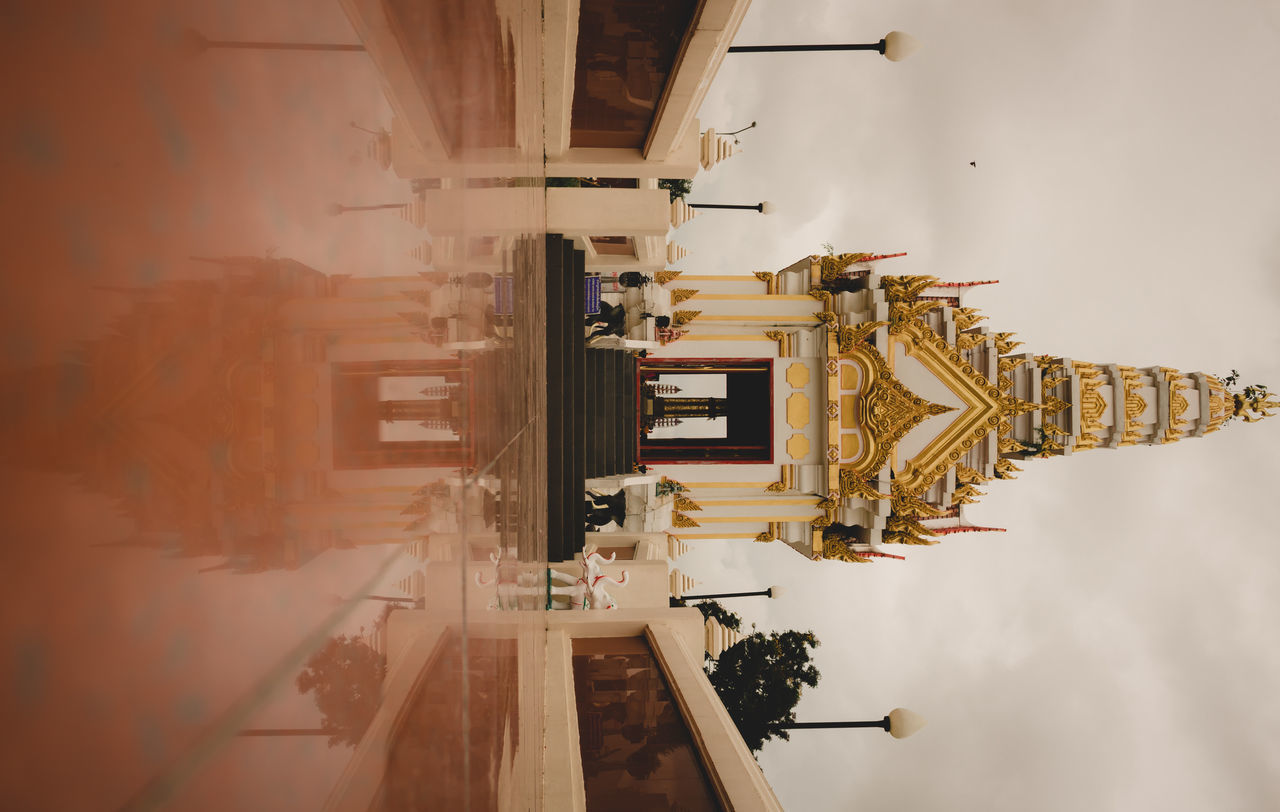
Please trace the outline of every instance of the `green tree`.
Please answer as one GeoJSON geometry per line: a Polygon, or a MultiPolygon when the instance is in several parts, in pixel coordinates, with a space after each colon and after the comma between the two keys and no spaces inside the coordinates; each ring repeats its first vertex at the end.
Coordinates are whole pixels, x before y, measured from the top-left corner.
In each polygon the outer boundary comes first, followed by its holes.
{"type": "Polygon", "coordinates": [[[665,189],[669,192],[670,203],[683,198],[691,191],[692,180],[688,179],[675,179],[665,178],[658,180],[658,188],[665,189]]]}
{"type": "Polygon", "coordinates": [[[296,684],[299,693],[314,692],[315,703],[322,715],[320,730],[329,735],[328,746],[343,744],[353,746],[359,742],[377,710],[386,665],[384,657],[359,638],[342,635],[332,638],[309,659],[304,669],[297,677],[296,684]]]}
{"type": "Polygon", "coordinates": [[[811,632],[785,631],[766,634],[755,632],[721,654],[710,674],[710,681],[750,750],[756,753],[770,738],[790,739],[787,731],[778,725],[795,720],[794,709],[800,698],[803,686],[817,686],[821,674],[811,662],[810,650],[820,644],[811,632]]]}

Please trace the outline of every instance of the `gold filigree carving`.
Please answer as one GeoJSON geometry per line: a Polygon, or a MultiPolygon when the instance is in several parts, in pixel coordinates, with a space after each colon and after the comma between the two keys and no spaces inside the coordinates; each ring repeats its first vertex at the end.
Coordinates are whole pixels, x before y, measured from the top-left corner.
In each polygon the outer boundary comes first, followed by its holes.
{"type": "Polygon", "coordinates": [[[910,275],[908,276],[889,276],[883,277],[881,285],[887,300],[891,302],[912,302],[925,290],[938,282],[937,277],[925,275],[910,275]]]}
{"type": "Polygon", "coordinates": [[[674,270],[663,270],[655,273],[655,282],[659,285],[665,285],[679,277],[682,273],[682,271],[674,270]]]}
{"type": "Polygon", "coordinates": [[[888,532],[925,537],[936,537],[938,533],[922,524],[919,520],[909,515],[893,515],[886,521],[886,528],[888,532]]]}
{"type": "Polygon", "coordinates": [[[676,310],[672,317],[672,325],[679,326],[689,323],[698,317],[702,311],[696,310],[676,310]]]}
{"type": "Polygon", "coordinates": [[[1024,342],[1014,341],[1011,340],[1015,333],[1011,332],[996,333],[992,336],[995,340],[997,349],[1001,355],[1005,355],[1011,352],[1015,348],[1022,345],[1024,342]]]}
{"type": "Polygon", "coordinates": [[[695,501],[686,496],[681,493],[675,493],[674,506],[676,511],[701,511],[702,509],[695,501]]]}
{"type": "Polygon", "coordinates": [[[815,314],[815,317],[821,322],[830,328],[834,328],[838,323],[838,317],[834,313],[823,311],[815,314]]]}
{"type": "Polygon", "coordinates": [[[1021,472],[1021,469],[1008,459],[1000,459],[993,466],[1002,479],[1016,479],[1012,476],[1012,472],[1021,472]]]}
{"type": "Polygon", "coordinates": [[[842,467],[839,473],[839,492],[841,497],[856,497],[875,501],[889,499],[889,495],[878,492],[866,479],[858,476],[850,469],[842,467]]]}
{"type": "Polygon", "coordinates": [[[811,520],[810,524],[813,529],[819,530],[830,526],[832,523],[831,519],[825,516],[818,516],[811,520]]]}
{"type": "Polygon", "coordinates": [[[670,299],[672,307],[692,298],[697,295],[699,291],[695,289],[687,289],[679,288],[671,291],[670,299]]]}
{"type": "Polygon", "coordinates": [[[824,255],[820,259],[821,278],[823,282],[829,282],[833,280],[851,265],[870,258],[874,254],[866,253],[844,253],[839,255],[824,255]]]}
{"type": "Polygon", "coordinates": [[[811,287],[808,291],[808,295],[817,300],[821,301],[825,309],[830,309],[833,298],[832,292],[828,290],[818,287],[811,287]]]}
{"type": "Polygon", "coordinates": [[[754,541],[764,543],[775,541],[775,537],[772,532],[766,531],[760,533],[755,537],[754,541]]]}
{"type": "Polygon", "coordinates": [[[891,505],[893,513],[900,516],[910,516],[924,518],[937,518],[943,515],[944,511],[928,503],[901,485],[899,481],[895,481],[891,489],[891,505]]]}
{"type": "Polygon", "coordinates": [[[860,456],[852,465],[853,472],[864,476],[876,473],[883,467],[895,445],[918,424],[931,416],[953,411],[954,407],[931,403],[908,390],[891,372],[884,357],[873,347],[864,344],[848,355],[861,369],[862,390],[857,395],[858,412],[862,419],[860,427],[863,439],[860,456]]]}
{"type": "Polygon", "coordinates": [[[908,355],[916,359],[939,379],[964,404],[962,413],[933,438],[926,447],[897,471],[896,486],[920,495],[941,476],[986,434],[996,429],[1000,421],[1002,392],[961,356],[959,352],[921,320],[916,319],[895,325],[891,320],[890,331],[899,342],[903,343],[908,355]]]}
{"type": "Polygon", "coordinates": [[[980,333],[963,333],[957,336],[956,345],[957,349],[964,351],[970,350],[982,344],[988,339],[987,335],[980,333]]]}
{"type": "Polygon", "coordinates": [[[701,526],[697,522],[682,513],[677,512],[673,514],[672,521],[672,526],[679,528],[692,528],[701,526]]]}
{"type": "Polygon", "coordinates": [[[976,470],[958,462],[955,467],[957,480],[963,483],[984,483],[992,481],[992,478],[985,476],[976,470]]]}
{"type": "Polygon", "coordinates": [[[823,559],[843,561],[853,563],[868,563],[871,559],[857,554],[850,549],[846,542],[834,535],[824,535],[822,542],[822,551],[821,555],[823,559]]]}
{"type": "Polygon", "coordinates": [[[889,323],[882,321],[870,321],[854,326],[840,326],[838,337],[838,351],[842,354],[851,352],[855,346],[865,341],[881,327],[887,327],[889,323]]]}
{"type": "Polygon", "coordinates": [[[1026,356],[1019,356],[1015,357],[1008,357],[1000,358],[998,364],[998,368],[1000,372],[1009,372],[1019,367],[1027,361],[1026,356]]]}
{"type": "Polygon", "coordinates": [[[1046,415],[1055,415],[1061,412],[1070,405],[1067,401],[1052,395],[1048,395],[1043,398],[1043,403],[1040,407],[1046,415]]]}

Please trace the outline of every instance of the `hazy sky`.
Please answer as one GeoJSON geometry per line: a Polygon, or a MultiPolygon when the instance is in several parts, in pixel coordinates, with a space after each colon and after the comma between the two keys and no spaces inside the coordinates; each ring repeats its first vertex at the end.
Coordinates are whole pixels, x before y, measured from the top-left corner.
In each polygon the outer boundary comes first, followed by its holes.
{"type": "MultiPolygon", "coordinates": [[[[969,297],[995,329],[1015,330],[1027,349],[1099,362],[1159,364],[1279,384],[1280,226],[1280,113],[1273,88],[1280,79],[1280,5],[1265,2],[1041,1],[790,3],[755,0],[736,43],[874,41],[892,28],[910,32],[924,43],[920,53],[898,65],[869,54],[728,56],[702,110],[702,124],[726,131],[758,121],[742,138],[743,152],[695,181],[692,202],[774,202],[776,215],[707,212],[676,233],[697,272],[778,270],[829,241],[840,251],[909,251],[882,271],[1002,281],[969,297]]],[[[905,548],[909,562],[811,564],[781,545],[702,542],[678,565],[710,589],[783,583],[797,588],[780,601],[743,600],[732,607],[763,628],[810,628],[819,635],[822,683],[800,703],[800,720],[878,718],[897,705],[924,713],[931,724],[913,739],[896,741],[874,731],[806,732],[767,746],[760,760],[784,804],[794,810],[897,809],[919,810],[1260,809],[1280,807],[1280,705],[1270,689],[1280,682],[1280,654],[1270,622],[1280,611],[1280,547],[1271,508],[1280,473],[1279,419],[1165,447],[1091,451],[1072,458],[1028,462],[1018,481],[993,483],[968,517],[1009,532],[954,537],[933,548],[905,548]]]]}

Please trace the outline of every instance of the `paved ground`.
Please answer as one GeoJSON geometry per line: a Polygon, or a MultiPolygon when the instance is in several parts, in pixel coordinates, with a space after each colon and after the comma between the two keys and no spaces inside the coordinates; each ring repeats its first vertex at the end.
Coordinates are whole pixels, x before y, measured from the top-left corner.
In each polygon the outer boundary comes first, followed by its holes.
{"type": "MultiPolygon", "coordinates": [[[[445,283],[423,303],[380,289],[350,294],[344,303],[360,310],[326,335],[281,331],[302,298],[322,296],[335,276],[416,278],[426,267],[408,252],[432,236],[389,209],[328,214],[328,207],[408,203],[411,187],[367,155],[368,133],[392,122],[376,69],[366,53],[200,48],[198,39],[349,43],[356,37],[339,4],[135,0],[79,3],[73,17],[46,3],[18,0],[0,30],[8,75],[22,77],[0,97],[2,212],[14,235],[0,249],[6,291],[0,302],[0,647],[8,686],[0,701],[11,743],[0,767],[0,794],[11,808],[311,809],[320,806],[349,760],[378,684],[361,678],[360,659],[386,650],[386,608],[419,597],[432,621],[457,631],[398,735],[389,808],[412,808],[431,798],[451,809],[520,808],[541,759],[541,609],[529,598],[497,625],[464,568],[482,543],[502,555],[500,569],[545,573],[545,404],[541,187],[533,185],[494,262],[465,259],[469,245],[490,236],[463,229],[453,237],[463,256],[446,275],[503,270],[515,278],[516,317],[492,331],[492,291],[445,283]],[[310,369],[337,345],[370,357],[404,337],[404,311],[455,318],[453,340],[420,352],[425,361],[458,362],[470,371],[471,407],[458,429],[477,449],[470,466],[443,465],[411,477],[392,467],[345,495],[323,439],[341,422],[310,369]],[[428,596],[411,594],[422,568],[448,574],[428,596]],[[418,518],[431,532],[405,531],[418,518]],[[308,691],[307,671],[323,676],[308,691]]],[[[478,2],[396,2],[408,22],[448,21],[451,41],[482,45],[449,48],[429,75],[459,148],[506,143],[532,145],[517,176],[541,176],[541,120],[516,120],[508,89],[512,69],[534,76],[540,68],[538,3],[506,3],[503,17],[478,2]]],[[[455,162],[436,168],[459,212],[482,172],[455,162]]]]}

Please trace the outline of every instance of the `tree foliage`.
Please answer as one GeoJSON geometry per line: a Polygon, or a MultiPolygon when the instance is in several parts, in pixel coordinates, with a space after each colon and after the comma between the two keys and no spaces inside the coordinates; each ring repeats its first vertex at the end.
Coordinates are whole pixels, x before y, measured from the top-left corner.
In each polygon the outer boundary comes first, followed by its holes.
{"type": "Polygon", "coordinates": [[[341,744],[353,746],[359,742],[377,710],[385,667],[385,658],[361,639],[343,635],[332,638],[309,659],[296,681],[298,693],[314,692],[315,703],[322,715],[321,729],[329,734],[328,745],[332,747],[341,744]]]}
{"type": "Polygon", "coordinates": [[[665,189],[669,192],[670,203],[683,198],[691,191],[692,180],[688,179],[673,179],[665,178],[658,180],[658,188],[665,189]]]}
{"type": "Polygon", "coordinates": [[[757,631],[722,653],[710,674],[710,681],[750,750],[756,752],[771,738],[789,739],[788,732],[779,725],[795,720],[794,711],[804,686],[815,687],[821,675],[811,661],[810,649],[818,647],[819,642],[811,632],[786,631],[766,634],[757,631]]]}

